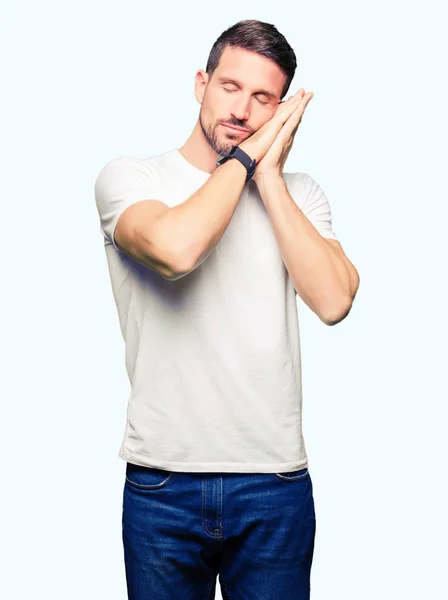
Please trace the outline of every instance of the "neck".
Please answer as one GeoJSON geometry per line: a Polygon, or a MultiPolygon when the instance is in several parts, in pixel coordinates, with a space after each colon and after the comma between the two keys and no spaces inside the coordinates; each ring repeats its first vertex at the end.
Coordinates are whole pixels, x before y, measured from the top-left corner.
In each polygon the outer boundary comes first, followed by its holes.
{"type": "Polygon", "coordinates": [[[190,136],[179,150],[183,157],[194,166],[208,173],[213,173],[216,168],[216,161],[219,156],[210,145],[204,135],[198,119],[190,136]]]}

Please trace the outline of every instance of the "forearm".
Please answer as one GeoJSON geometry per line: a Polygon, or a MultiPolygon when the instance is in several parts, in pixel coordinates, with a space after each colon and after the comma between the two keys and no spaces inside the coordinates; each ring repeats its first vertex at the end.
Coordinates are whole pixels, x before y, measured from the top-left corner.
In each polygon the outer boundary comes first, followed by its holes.
{"type": "Polygon", "coordinates": [[[350,278],[345,264],[315,228],[289,194],[285,181],[280,177],[270,177],[257,182],[258,189],[270,218],[281,254],[296,291],[307,305],[326,323],[334,322],[350,308],[350,278]]]}
{"type": "Polygon", "coordinates": [[[212,251],[224,233],[231,219],[245,184],[247,172],[244,166],[238,160],[232,159],[227,161],[216,169],[202,186],[184,202],[167,210],[158,217],[154,223],[161,246],[170,247],[174,245],[179,250],[175,253],[180,258],[176,269],[180,276],[187,274],[202,263],[212,251]]]}

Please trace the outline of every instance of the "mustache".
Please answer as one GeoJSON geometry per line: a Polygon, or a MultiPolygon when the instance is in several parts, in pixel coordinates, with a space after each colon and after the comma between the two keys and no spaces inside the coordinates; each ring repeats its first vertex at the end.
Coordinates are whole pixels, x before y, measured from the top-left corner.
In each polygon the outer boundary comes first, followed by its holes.
{"type": "Polygon", "coordinates": [[[251,131],[243,124],[230,122],[223,122],[222,124],[228,125],[239,128],[243,129],[247,131],[251,131]]]}

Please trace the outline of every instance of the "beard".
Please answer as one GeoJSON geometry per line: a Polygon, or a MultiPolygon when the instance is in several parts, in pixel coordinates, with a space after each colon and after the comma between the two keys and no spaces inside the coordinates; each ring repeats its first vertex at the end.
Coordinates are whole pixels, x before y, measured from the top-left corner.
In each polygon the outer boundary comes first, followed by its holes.
{"type": "Polygon", "coordinates": [[[217,133],[218,128],[220,124],[218,123],[214,125],[206,123],[203,114],[203,104],[200,109],[199,118],[199,122],[203,133],[206,139],[215,152],[220,155],[228,153],[233,145],[238,145],[238,141],[225,140],[225,138],[217,133]]]}

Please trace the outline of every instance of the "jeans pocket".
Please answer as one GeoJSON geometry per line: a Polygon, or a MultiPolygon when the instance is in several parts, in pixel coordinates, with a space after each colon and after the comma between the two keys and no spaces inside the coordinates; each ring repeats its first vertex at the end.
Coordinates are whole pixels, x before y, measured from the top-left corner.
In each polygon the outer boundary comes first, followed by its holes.
{"type": "Polygon", "coordinates": [[[154,467],[147,467],[127,462],[126,471],[125,483],[133,488],[141,490],[150,490],[164,488],[173,480],[177,473],[172,471],[167,470],[154,467]]]}
{"type": "Polygon", "coordinates": [[[274,477],[283,481],[291,482],[304,480],[309,477],[309,472],[308,467],[288,472],[276,473],[271,473],[274,477]]]}

